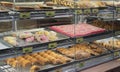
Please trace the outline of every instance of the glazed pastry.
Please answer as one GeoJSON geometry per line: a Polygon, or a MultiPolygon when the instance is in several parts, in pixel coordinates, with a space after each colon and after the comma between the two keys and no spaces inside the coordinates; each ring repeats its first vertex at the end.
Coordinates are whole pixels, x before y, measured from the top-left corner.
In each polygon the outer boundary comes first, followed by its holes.
{"type": "Polygon", "coordinates": [[[35,54],[32,54],[30,55],[34,57],[40,54],[36,53],[33,53],[35,54]]]}
{"type": "Polygon", "coordinates": [[[44,35],[44,30],[41,30],[35,33],[35,35],[36,37],[42,35],[44,35]]]}
{"type": "MultiPolygon", "coordinates": [[[[105,52],[105,50],[95,45],[91,45],[86,43],[82,43],[84,44],[79,44],[72,46],[69,48],[58,48],[57,51],[63,54],[72,58],[80,59],[83,58],[88,58],[92,55],[90,54],[95,55],[96,55],[96,56],[101,54],[105,52]]],[[[69,59],[68,60],[69,62],[69,59]]]]}
{"type": "Polygon", "coordinates": [[[56,32],[52,31],[50,31],[50,35],[56,36],[58,34],[56,32]]]}
{"type": "Polygon", "coordinates": [[[35,38],[36,38],[38,42],[44,43],[45,42],[54,41],[58,39],[57,34],[56,32],[52,31],[48,32],[50,31],[43,30],[41,30],[35,33],[35,38]]]}
{"type": "Polygon", "coordinates": [[[49,42],[49,41],[48,37],[44,35],[39,35],[41,36],[37,37],[37,41],[42,42],[40,43],[48,42],[49,42]]]}
{"type": "Polygon", "coordinates": [[[14,45],[14,46],[18,45],[16,37],[8,36],[4,37],[3,39],[10,44],[14,45]]]}
{"type": "Polygon", "coordinates": [[[48,62],[46,59],[41,56],[37,55],[39,56],[34,57],[39,60],[39,62],[38,60],[39,64],[44,65],[48,62]]]}
{"type": "Polygon", "coordinates": [[[16,67],[20,67],[20,63],[16,60],[14,62],[13,61],[11,66],[15,68],[16,67]]]}
{"type": "Polygon", "coordinates": [[[31,37],[33,37],[33,34],[30,32],[22,32],[21,34],[20,32],[19,38],[23,39],[31,37]]]}
{"type": "Polygon", "coordinates": [[[35,72],[39,70],[40,68],[40,66],[34,65],[30,68],[30,72],[35,72]]]}
{"type": "Polygon", "coordinates": [[[33,57],[31,55],[27,54],[22,57],[26,58],[33,57]]]}
{"type": "Polygon", "coordinates": [[[23,60],[22,63],[22,67],[24,67],[24,68],[28,66],[31,66],[31,62],[28,60],[23,60]]]}
{"type": "MultiPolygon", "coordinates": [[[[99,41],[101,42],[97,41],[94,43],[98,44],[99,44],[99,45],[104,47],[110,50],[115,50],[120,49],[120,41],[116,39],[112,38],[113,39],[110,38],[109,40],[109,38],[105,41],[99,41]]],[[[100,51],[100,50],[99,49],[99,51],[100,51]]]]}
{"type": "Polygon", "coordinates": [[[46,2],[46,5],[49,6],[53,6],[56,5],[52,2],[46,2]]]}
{"type": "Polygon", "coordinates": [[[7,36],[3,38],[5,41],[12,40],[16,40],[16,37],[8,36],[7,36]]]}
{"type": "Polygon", "coordinates": [[[9,58],[5,60],[7,64],[9,64],[15,60],[15,58],[9,58]]]}
{"type": "Polygon", "coordinates": [[[57,36],[51,35],[48,36],[48,37],[50,41],[54,41],[58,39],[57,36]]]}
{"type": "Polygon", "coordinates": [[[38,63],[38,60],[37,59],[32,57],[28,57],[27,60],[29,60],[32,64],[33,65],[38,63]]]}
{"type": "Polygon", "coordinates": [[[64,6],[72,8],[87,8],[100,7],[105,7],[107,3],[101,1],[97,1],[83,0],[79,0],[75,2],[76,1],[71,0],[67,1],[69,0],[61,0],[63,1],[59,0],[52,0],[53,2],[53,3],[64,6]]]}
{"type": "Polygon", "coordinates": [[[44,35],[47,36],[51,35],[50,34],[50,32],[46,31],[44,31],[44,35]]]}
{"type": "MultiPolygon", "coordinates": [[[[27,54],[23,56],[19,56],[15,58],[12,58],[6,59],[6,63],[12,66],[13,67],[18,67],[19,66],[24,68],[32,66],[32,65],[36,65],[37,64],[38,65],[39,64],[43,66],[43,65],[50,64],[64,64],[72,60],[70,59],[72,58],[69,58],[54,52],[55,51],[49,50],[45,50],[47,51],[44,51],[32,54],[27,54]]],[[[30,71],[34,71],[34,67],[30,69],[32,70],[30,71]]]]}
{"type": "Polygon", "coordinates": [[[25,41],[28,42],[33,42],[35,40],[33,36],[32,37],[26,38],[25,41]]]}
{"type": "Polygon", "coordinates": [[[20,56],[19,56],[15,58],[17,59],[16,60],[26,59],[24,57],[20,56]]]}

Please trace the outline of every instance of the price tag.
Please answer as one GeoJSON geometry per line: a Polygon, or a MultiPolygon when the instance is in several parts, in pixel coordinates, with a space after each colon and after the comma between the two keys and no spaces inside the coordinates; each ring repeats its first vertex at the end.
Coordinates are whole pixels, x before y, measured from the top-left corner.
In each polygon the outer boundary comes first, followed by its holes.
{"type": "Polygon", "coordinates": [[[92,9],[92,13],[96,13],[95,14],[99,12],[99,10],[97,9],[92,9]]]}
{"type": "Polygon", "coordinates": [[[115,34],[116,35],[120,35],[120,31],[116,31],[115,34]]]}
{"type": "Polygon", "coordinates": [[[56,48],[57,47],[57,43],[56,42],[54,43],[50,43],[48,44],[48,48],[56,48]]]}
{"type": "Polygon", "coordinates": [[[23,53],[31,53],[33,51],[33,47],[26,47],[28,48],[23,48],[23,53]]]}
{"type": "Polygon", "coordinates": [[[90,14],[91,12],[91,10],[89,9],[84,9],[84,14],[90,14]]]}
{"type": "Polygon", "coordinates": [[[55,11],[47,11],[46,14],[47,17],[54,17],[55,15],[55,11]]]}
{"type": "Polygon", "coordinates": [[[75,10],[75,14],[82,14],[82,10],[75,10]]]}
{"type": "Polygon", "coordinates": [[[25,19],[32,17],[31,16],[30,12],[23,12],[21,13],[20,14],[20,18],[25,19]]]}
{"type": "Polygon", "coordinates": [[[77,38],[76,41],[76,43],[80,43],[84,41],[84,39],[82,38],[77,38]]]}
{"type": "Polygon", "coordinates": [[[120,12],[120,8],[116,8],[116,10],[119,14],[120,12]]]}
{"type": "Polygon", "coordinates": [[[115,52],[114,55],[115,57],[119,57],[120,53],[120,52],[115,52]]]}
{"type": "Polygon", "coordinates": [[[80,62],[82,63],[79,63],[79,67],[82,68],[80,67],[84,67],[84,62],[80,62]]]}

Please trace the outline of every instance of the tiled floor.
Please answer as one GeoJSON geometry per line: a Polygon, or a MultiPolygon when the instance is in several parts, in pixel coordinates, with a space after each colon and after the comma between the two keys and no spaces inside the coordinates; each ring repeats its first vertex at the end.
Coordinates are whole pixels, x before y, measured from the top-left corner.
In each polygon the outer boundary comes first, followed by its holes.
{"type": "Polygon", "coordinates": [[[120,66],[120,61],[116,60],[115,60],[113,61],[112,61],[99,65],[95,67],[90,68],[82,71],[80,72],[105,72],[106,71],[117,67],[120,66]]]}

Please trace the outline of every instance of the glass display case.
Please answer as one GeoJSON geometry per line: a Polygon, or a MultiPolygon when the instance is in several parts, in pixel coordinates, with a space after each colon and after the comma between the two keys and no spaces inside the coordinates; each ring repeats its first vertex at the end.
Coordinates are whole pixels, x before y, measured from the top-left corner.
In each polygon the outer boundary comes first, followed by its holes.
{"type": "Polygon", "coordinates": [[[120,1],[108,0],[54,0],[10,0],[6,1],[1,0],[0,3],[0,49],[0,72],[76,72],[94,66],[116,59],[120,57],[120,42],[119,37],[120,39],[119,33],[120,35],[119,15],[120,7],[119,9],[120,1]]]}

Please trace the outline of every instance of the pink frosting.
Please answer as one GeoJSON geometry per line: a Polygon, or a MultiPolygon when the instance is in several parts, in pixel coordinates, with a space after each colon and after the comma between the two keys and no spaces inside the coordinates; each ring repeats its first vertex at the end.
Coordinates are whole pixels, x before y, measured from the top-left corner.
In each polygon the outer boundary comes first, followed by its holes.
{"type": "Polygon", "coordinates": [[[40,42],[43,42],[41,43],[45,42],[49,42],[49,40],[47,36],[43,35],[41,35],[40,38],[40,42]]]}
{"type": "Polygon", "coordinates": [[[33,42],[34,41],[34,37],[32,36],[33,37],[26,38],[26,40],[24,41],[29,42],[33,42]]]}

